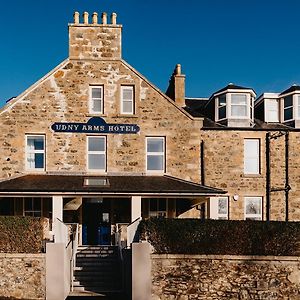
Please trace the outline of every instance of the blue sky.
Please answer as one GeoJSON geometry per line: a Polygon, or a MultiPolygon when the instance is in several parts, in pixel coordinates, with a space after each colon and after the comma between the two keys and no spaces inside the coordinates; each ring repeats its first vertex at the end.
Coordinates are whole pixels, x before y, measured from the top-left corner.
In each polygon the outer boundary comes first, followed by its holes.
{"type": "Polygon", "coordinates": [[[93,11],[110,13],[115,11],[118,15],[118,23],[123,24],[123,58],[163,91],[165,91],[175,64],[180,63],[186,76],[186,95],[190,97],[207,97],[230,82],[254,88],[258,94],[265,92],[280,92],[295,83],[300,84],[300,25],[299,18],[300,0],[273,1],[269,0],[254,0],[250,1],[236,0],[168,0],[153,0],[149,1],[133,0],[25,0],[1,2],[0,35],[0,107],[9,98],[19,94],[57,65],[68,56],[68,35],[67,24],[72,21],[73,12],[77,10],[81,13],[86,10],[91,14],[93,11]]]}

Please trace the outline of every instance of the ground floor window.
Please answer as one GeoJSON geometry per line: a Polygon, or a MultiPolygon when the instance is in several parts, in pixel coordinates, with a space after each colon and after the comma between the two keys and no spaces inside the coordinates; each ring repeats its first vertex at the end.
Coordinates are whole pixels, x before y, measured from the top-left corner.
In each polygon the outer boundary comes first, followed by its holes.
{"type": "Polygon", "coordinates": [[[245,220],[262,220],[262,197],[246,197],[244,198],[245,212],[245,220]]]}
{"type": "Polygon", "coordinates": [[[42,203],[41,198],[24,198],[24,216],[42,217],[42,203]]]}
{"type": "Polygon", "coordinates": [[[210,219],[212,219],[227,220],[229,217],[229,201],[228,197],[224,196],[225,197],[211,197],[210,200],[210,206],[209,215],[210,219]]]}
{"type": "Polygon", "coordinates": [[[155,199],[150,199],[149,204],[149,217],[167,217],[167,199],[163,199],[157,198],[158,199],[153,198],[155,199]]]}

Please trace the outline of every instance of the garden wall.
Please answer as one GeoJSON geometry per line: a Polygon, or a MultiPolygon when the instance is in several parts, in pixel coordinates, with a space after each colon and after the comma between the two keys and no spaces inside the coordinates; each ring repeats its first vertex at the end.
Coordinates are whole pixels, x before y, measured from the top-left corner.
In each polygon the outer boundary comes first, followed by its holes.
{"type": "Polygon", "coordinates": [[[45,277],[46,273],[45,258],[45,254],[8,254],[0,253],[0,299],[4,299],[10,297],[20,299],[45,299],[46,286],[45,277]]]}
{"type": "Polygon", "coordinates": [[[300,257],[253,256],[189,255],[151,254],[152,270],[151,269],[152,284],[152,300],[165,299],[178,299],[182,300],[195,299],[270,299],[300,299],[300,257]]]}

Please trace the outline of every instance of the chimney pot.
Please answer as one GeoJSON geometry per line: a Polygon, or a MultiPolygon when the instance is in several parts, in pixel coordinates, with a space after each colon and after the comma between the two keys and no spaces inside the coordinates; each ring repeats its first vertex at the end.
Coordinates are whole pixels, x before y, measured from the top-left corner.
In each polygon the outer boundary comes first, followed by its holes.
{"type": "Polygon", "coordinates": [[[177,63],[176,68],[175,74],[177,75],[181,75],[181,66],[182,65],[178,64],[177,63]]]}
{"type": "Polygon", "coordinates": [[[89,15],[88,12],[84,12],[83,14],[84,24],[88,24],[89,21],[88,20],[89,15]]]}
{"type": "Polygon", "coordinates": [[[117,18],[117,14],[116,13],[112,13],[111,16],[111,24],[116,25],[117,24],[117,20],[116,20],[117,18]]]}
{"type": "Polygon", "coordinates": [[[76,11],[76,13],[75,11],[73,16],[74,18],[74,24],[79,24],[79,12],[76,11]]]}
{"type": "Polygon", "coordinates": [[[104,12],[102,14],[102,24],[105,25],[107,24],[107,14],[108,13],[104,12]]]}
{"type": "Polygon", "coordinates": [[[95,25],[99,24],[98,23],[98,13],[96,12],[94,12],[92,16],[92,23],[95,25]]]}

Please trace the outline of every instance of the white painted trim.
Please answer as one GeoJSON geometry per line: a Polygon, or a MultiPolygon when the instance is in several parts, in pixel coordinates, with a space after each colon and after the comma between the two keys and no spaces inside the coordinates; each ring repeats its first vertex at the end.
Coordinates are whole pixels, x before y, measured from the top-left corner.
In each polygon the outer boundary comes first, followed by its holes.
{"type": "Polygon", "coordinates": [[[100,115],[104,114],[104,86],[102,85],[89,85],[89,100],[88,98],[89,113],[92,114],[100,115]],[[92,95],[92,90],[95,88],[99,88],[101,91],[101,98],[93,98],[92,95]],[[101,101],[101,105],[100,107],[101,111],[94,111],[93,108],[93,102],[94,100],[101,101]]]}
{"type": "Polygon", "coordinates": [[[244,174],[250,175],[255,174],[260,174],[260,153],[261,155],[260,139],[254,138],[245,138],[244,141],[244,174]],[[254,156],[250,156],[250,155],[246,153],[246,143],[251,141],[252,142],[256,142],[257,148],[257,154],[254,156]],[[246,172],[247,162],[248,164],[247,159],[256,159],[257,161],[257,172],[246,172]]]}
{"type": "Polygon", "coordinates": [[[107,167],[107,137],[105,136],[98,136],[90,135],[92,136],[87,136],[86,143],[86,152],[87,156],[86,163],[86,167],[88,172],[106,173],[107,167]],[[105,161],[105,168],[103,169],[89,169],[89,154],[103,155],[104,153],[105,161]],[[91,138],[100,139],[104,139],[104,151],[90,151],[89,148],[89,139],[91,138]]]}
{"type": "Polygon", "coordinates": [[[142,203],[141,196],[132,196],[131,199],[131,222],[133,222],[137,219],[142,217],[142,203]]]}
{"type": "Polygon", "coordinates": [[[121,85],[120,94],[120,105],[121,109],[120,113],[123,115],[134,115],[135,113],[135,89],[133,85],[121,85]],[[123,96],[123,90],[126,89],[130,89],[132,92],[132,99],[124,101],[123,96]],[[131,102],[131,112],[124,112],[124,102],[131,102]]]}

